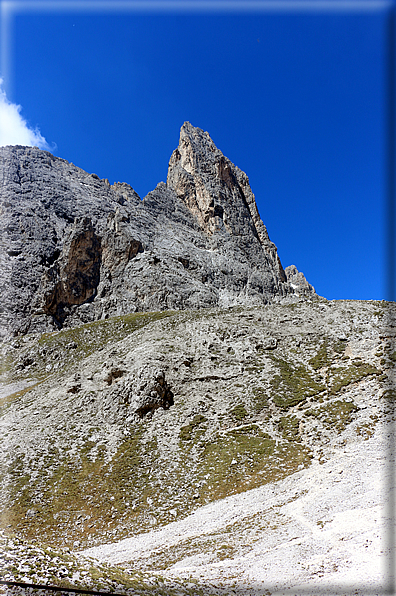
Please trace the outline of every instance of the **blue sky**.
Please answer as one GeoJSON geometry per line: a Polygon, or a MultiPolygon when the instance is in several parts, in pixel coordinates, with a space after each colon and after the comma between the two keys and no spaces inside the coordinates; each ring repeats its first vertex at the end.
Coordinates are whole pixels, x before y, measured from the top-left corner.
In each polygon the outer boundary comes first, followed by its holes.
{"type": "Polygon", "coordinates": [[[86,12],[77,1],[73,10],[40,10],[39,1],[31,0],[36,10],[22,9],[7,20],[7,45],[2,45],[3,104],[21,106],[18,114],[32,130],[38,128],[53,153],[105,179],[128,182],[142,197],[166,177],[168,160],[178,143],[179,129],[185,120],[209,132],[215,143],[231,161],[247,173],[263,220],[285,266],[295,264],[322,295],[329,299],[382,299],[386,297],[386,169],[385,165],[386,45],[386,10],[380,3],[377,10],[354,10],[359,3],[348,2],[352,10],[301,10],[301,3],[295,2],[296,10],[279,11],[251,10],[225,2],[218,10],[188,10],[198,3],[181,2],[179,10],[153,10],[132,9],[117,13],[110,10],[86,12]]]}

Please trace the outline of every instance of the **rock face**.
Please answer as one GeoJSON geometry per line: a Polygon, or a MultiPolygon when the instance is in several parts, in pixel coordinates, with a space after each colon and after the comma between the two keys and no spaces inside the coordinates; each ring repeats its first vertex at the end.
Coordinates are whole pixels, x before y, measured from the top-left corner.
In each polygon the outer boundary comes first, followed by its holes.
{"type": "Polygon", "coordinates": [[[297,298],[303,285],[305,295],[315,295],[311,285],[290,282],[281,265],[275,245],[269,240],[267,231],[259,216],[247,176],[227,159],[215,146],[208,134],[186,122],[181,130],[179,147],[171,154],[167,184],[161,183],[142,200],[127,183],[112,184],[44,151],[32,147],[11,146],[0,148],[0,169],[2,176],[0,195],[0,337],[52,330],[132,312],[237,305],[257,305],[285,298],[297,298]]]}
{"type": "Polygon", "coordinates": [[[208,133],[186,122],[181,129],[179,146],[172,154],[169,164],[167,184],[174,189],[177,195],[197,218],[203,230],[210,236],[220,233],[215,239],[224,239],[226,235],[233,237],[242,250],[252,253],[253,259],[258,247],[264,247],[266,260],[277,274],[278,284],[287,280],[279,259],[275,245],[270,241],[266,228],[260,218],[247,175],[232,163],[217,149],[208,133]]]}
{"type": "Polygon", "coordinates": [[[291,265],[285,268],[285,272],[287,280],[296,293],[302,296],[311,296],[315,294],[315,290],[313,286],[309,284],[305,277],[303,273],[298,271],[295,265],[291,265]]]}

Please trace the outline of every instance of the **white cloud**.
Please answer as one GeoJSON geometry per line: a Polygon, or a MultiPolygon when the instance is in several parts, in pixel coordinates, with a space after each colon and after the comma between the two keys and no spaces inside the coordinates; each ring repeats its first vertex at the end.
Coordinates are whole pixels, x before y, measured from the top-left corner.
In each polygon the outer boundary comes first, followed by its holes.
{"type": "Polygon", "coordinates": [[[6,94],[2,87],[3,81],[0,77],[0,146],[12,145],[36,146],[42,149],[49,149],[47,142],[38,129],[31,129],[25,119],[20,114],[22,107],[19,105],[11,103],[7,98],[6,94]]]}

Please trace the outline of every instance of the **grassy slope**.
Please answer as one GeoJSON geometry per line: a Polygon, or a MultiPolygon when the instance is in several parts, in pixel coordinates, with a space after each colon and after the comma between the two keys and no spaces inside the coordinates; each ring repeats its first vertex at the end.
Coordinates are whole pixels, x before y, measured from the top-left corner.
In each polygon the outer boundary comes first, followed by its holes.
{"type": "MultiPolygon", "coordinates": [[[[109,356],[122,356],[136,348],[136,341],[157,342],[157,351],[173,365],[169,377],[177,388],[175,404],[164,416],[145,419],[130,427],[120,420],[118,440],[110,446],[109,432],[98,415],[88,416],[84,408],[72,414],[74,399],[87,397],[78,391],[67,395],[70,412],[67,425],[47,434],[44,447],[38,439],[33,454],[20,443],[2,468],[9,491],[1,517],[2,527],[22,539],[36,539],[57,546],[79,544],[88,545],[116,539],[168,523],[211,501],[280,479],[310,464],[314,452],[318,458],[329,437],[342,432],[358,415],[358,407],[347,391],[366,379],[383,385],[383,394],[392,398],[391,389],[387,389],[394,351],[388,343],[371,351],[367,359],[346,354],[351,337],[356,342],[364,331],[367,317],[380,329],[383,304],[363,303],[361,309],[341,303],[334,310],[335,323],[329,322],[325,336],[304,323],[305,305],[272,307],[270,320],[276,319],[272,336],[282,323],[286,333],[280,334],[277,349],[266,349],[257,336],[268,332],[268,307],[191,313],[146,313],[119,317],[50,335],[17,340],[3,360],[3,379],[13,382],[28,379],[38,384],[2,399],[0,403],[3,420],[12,407],[17,412],[33,405],[38,395],[48,396],[51,385],[62,384],[76,369],[83,370],[93,358],[99,368],[109,356]],[[195,335],[181,353],[178,342],[190,329],[200,329],[208,340],[201,358],[195,335]],[[352,320],[350,337],[339,340],[340,332],[332,333],[338,318],[352,320]],[[177,437],[168,450],[165,430],[177,437]],[[185,360],[186,349],[191,360],[185,360]]],[[[370,425],[356,426],[358,433],[370,437],[370,425]]],[[[6,433],[2,436],[7,450],[6,433]]]]}

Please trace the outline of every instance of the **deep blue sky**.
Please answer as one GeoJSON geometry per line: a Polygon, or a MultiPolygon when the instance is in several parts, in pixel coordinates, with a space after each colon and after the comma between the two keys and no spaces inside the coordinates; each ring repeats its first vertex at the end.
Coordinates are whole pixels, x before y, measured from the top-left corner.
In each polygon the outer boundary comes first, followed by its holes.
{"type": "Polygon", "coordinates": [[[23,106],[22,114],[33,127],[37,126],[57,155],[112,182],[125,180],[143,197],[166,177],[168,160],[178,141],[180,127],[185,120],[208,131],[218,148],[248,175],[259,211],[284,265],[295,264],[315,287],[318,293],[329,299],[381,299],[385,297],[385,115],[385,12],[368,13],[264,14],[55,14],[25,13],[14,17],[11,44],[12,67],[7,85],[8,99],[23,106]]]}

